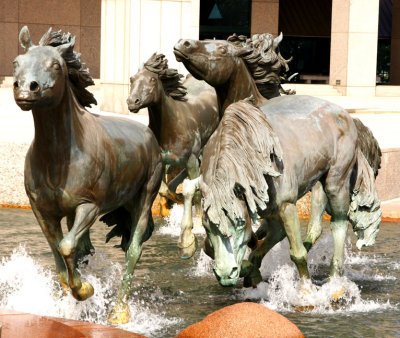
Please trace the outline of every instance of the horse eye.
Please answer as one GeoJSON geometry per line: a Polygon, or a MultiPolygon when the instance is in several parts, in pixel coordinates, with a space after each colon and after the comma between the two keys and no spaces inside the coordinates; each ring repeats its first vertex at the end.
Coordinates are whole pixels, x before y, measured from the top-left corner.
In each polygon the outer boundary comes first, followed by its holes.
{"type": "Polygon", "coordinates": [[[55,63],[52,65],[53,69],[58,70],[61,68],[59,64],[57,63],[55,63]]]}
{"type": "Polygon", "coordinates": [[[19,65],[20,64],[16,61],[14,61],[13,64],[14,69],[16,69],[19,65]]]}
{"type": "Polygon", "coordinates": [[[225,54],[227,51],[226,47],[220,47],[219,50],[221,53],[221,54],[225,54]]]}
{"type": "Polygon", "coordinates": [[[151,77],[150,80],[150,81],[154,83],[155,81],[156,83],[156,78],[155,77],[151,77]]]}

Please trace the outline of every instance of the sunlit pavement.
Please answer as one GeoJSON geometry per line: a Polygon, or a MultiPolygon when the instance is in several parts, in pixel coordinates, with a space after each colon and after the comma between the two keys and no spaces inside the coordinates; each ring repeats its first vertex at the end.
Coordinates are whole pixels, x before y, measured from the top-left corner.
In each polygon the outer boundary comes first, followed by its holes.
{"type": "MultiPolygon", "coordinates": [[[[382,149],[389,149],[400,148],[400,136],[399,132],[400,122],[400,97],[358,97],[336,96],[321,96],[319,97],[335,103],[352,112],[352,116],[359,118],[364,124],[370,128],[377,139],[382,149]]],[[[34,134],[33,118],[30,111],[26,112],[21,110],[15,103],[13,97],[12,88],[0,88],[0,144],[4,143],[29,144],[33,138],[34,134]]],[[[384,218],[400,221],[400,199],[384,202],[382,209],[384,218]]],[[[138,114],[120,115],[126,118],[132,119],[144,124],[148,124],[148,117],[144,111],[138,114]]],[[[92,113],[108,115],[119,115],[100,111],[98,106],[89,109],[92,113]]]]}

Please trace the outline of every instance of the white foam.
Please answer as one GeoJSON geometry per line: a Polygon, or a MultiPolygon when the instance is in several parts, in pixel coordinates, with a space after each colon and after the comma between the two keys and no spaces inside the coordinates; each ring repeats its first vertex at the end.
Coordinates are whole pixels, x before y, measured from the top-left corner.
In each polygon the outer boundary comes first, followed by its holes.
{"type": "Polygon", "coordinates": [[[197,277],[206,277],[213,276],[212,265],[213,267],[213,260],[201,249],[199,258],[198,259],[195,266],[190,270],[190,274],[197,277]]]}
{"type": "Polygon", "coordinates": [[[256,288],[244,288],[239,291],[239,296],[244,299],[248,299],[259,300],[260,304],[264,305],[273,310],[283,312],[293,312],[301,308],[306,311],[314,313],[325,314],[339,313],[366,312],[379,310],[396,309],[396,307],[389,302],[382,302],[362,299],[360,291],[355,283],[350,280],[346,277],[334,278],[327,283],[321,286],[311,285],[301,286],[297,273],[296,268],[288,265],[283,265],[273,273],[268,283],[264,282],[260,283],[256,288]],[[341,295],[339,302],[333,302],[333,295],[341,295]]]}
{"type": "MultiPolygon", "coordinates": [[[[182,205],[174,204],[170,212],[170,216],[164,217],[165,224],[159,228],[157,232],[160,234],[173,236],[178,237],[181,231],[181,225],[183,214],[184,209],[182,205]]],[[[192,232],[195,234],[205,234],[205,231],[201,224],[201,219],[199,219],[194,215],[196,215],[195,211],[195,207],[192,208],[193,222],[193,228],[192,232]]]]}
{"type": "MultiPolygon", "coordinates": [[[[80,320],[107,325],[107,318],[116,298],[116,294],[122,279],[122,265],[113,262],[104,254],[98,253],[89,258],[89,263],[80,269],[83,279],[91,283],[95,290],[94,296],[83,302],[76,301],[70,294],[64,295],[55,275],[51,270],[43,268],[26,251],[21,245],[18,249],[14,249],[10,257],[3,257],[0,264],[0,307],[33,314],[66,318],[76,320],[80,320]],[[107,276],[101,279],[97,276],[107,276]]],[[[151,336],[156,332],[181,321],[179,318],[169,318],[163,313],[158,313],[155,309],[151,310],[141,299],[137,292],[132,295],[129,303],[131,314],[131,322],[120,327],[123,329],[151,336]]]]}

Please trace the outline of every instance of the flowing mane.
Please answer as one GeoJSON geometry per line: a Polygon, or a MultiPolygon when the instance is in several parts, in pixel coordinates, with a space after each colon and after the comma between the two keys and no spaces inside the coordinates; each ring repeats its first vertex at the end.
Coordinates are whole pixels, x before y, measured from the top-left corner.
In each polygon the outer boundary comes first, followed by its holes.
{"type": "Polygon", "coordinates": [[[227,41],[244,50],[244,53],[241,53],[241,57],[245,62],[261,94],[265,97],[269,98],[273,88],[279,87],[281,91],[286,94],[295,94],[292,90],[284,91],[281,85],[281,80],[283,79],[280,74],[283,67],[283,73],[288,72],[289,68],[288,63],[293,59],[291,58],[287,60],[282,57],[279,50],[279,44],[282,39],[282,34],[274,39],[273,35],[268,33],[256,34],[251,38],[242,35],[238,36],[234,34],[228,37],[227,41]]]}
{"type": "Polygon", "coordinates": [[[66,63],[68,70],[68,74],[71,87],[77,99],[82,106],[90,107],[91,104],[97,104],[97,102],[92,93],[91,93],[85,88],[91,85],[94,85],[94,82],[85,63],[80,61],[81,54],[74,51],[73,50],[75,43],[75,37],[72,37],[70,33],[65,34],[61,30],[53,32],[51,27],[42,37],[39,42],[39,46],[48,46],[57,47],[63,45],[69,45],[65,53],[63,53],[63,57],[66,63]]]}
{"type": "Polygon", "coordinates": [[[255,220],[257,216],[257,208],[264,210],[269,200],[268,191],[268,186],[265,175],[276,177],[281,174],[274,168],[274,160],[282,161],[282,153],[280,144],[265,115],[256,107],[247,100],[243,100],[229,106],[225,113],[215,134],[214,142],[210,142],[205,146],[203,158],[213,155],[216,159],[211,167],[211,182],[206,182],[204,194],[204,209],[213,223],[218,225],[221,233],[230,236],[229,224],[245,217],[242,212],[241,203],[238,197],[244,197],[251,216],[255,220]]]}
{"type": "Polygon", "coordinates": [[[165,93],[170,96],[175,100],[186,101],[185,97],[187,93],[186,89],[183,85],[181,81],[182,75],[175,69],[168,68],[168,61],[163,54],[154,53],[144,64],[144,67],[148,70],[154,73],[158,74],[163,86],[165,93]]]}

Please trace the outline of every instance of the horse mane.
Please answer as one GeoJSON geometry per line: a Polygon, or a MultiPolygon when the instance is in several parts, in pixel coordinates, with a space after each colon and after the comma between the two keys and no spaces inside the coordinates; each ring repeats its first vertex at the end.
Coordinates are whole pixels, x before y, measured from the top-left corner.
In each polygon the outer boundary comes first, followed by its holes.
{"type": "MultiPolygon", "coordinates": [[[[254,79],[258,89],[264,97],[269,98],[280,95],[276,90],[277,88],[282,89],[281,85],[281,81],[286,79],[280,75],[283,68],[283,73],[289,72],[289,63],[292,59],[292,57],[287,60],[282,57],[279,50],[279,44],[282,39],[282,35],[278,36],[275,40],[272,34],[268,33],[261,34],[256,34],[249,38],[243,35],[239,35],[234,34],[228,37],[227,41],[242,49],[240,56],[245,62],[251,74],[254,79]]],[[[295,92],[289,90],[284,94],[294,94],[295,92]]]]}
{"type": "Polygon", "coordinates": [[[163,86],[165,93],[170,96],[175,100],[186,101],[186,97],[187,92],[186,87],[182,85],[181,79],[184,75],[177,73],[179,72],[175,69],[168,68],[168,61],[163,54],[154,53],[144,64],[144,67],[148,70],[154,73],[158,74],[163,86]]]}
{"type": "Polygon", "coordinates": [[[257,208],[266,209],[269,200],[266,176],[278,177],[281,173],[274,168],[274,160],[282,161],[282,152],[279,141],[263,112],[247,100],[243,100],[230,105],[225,112],[214,136],[214,142],[209,142],[205,145],[203,158],[212,156],[216,159],[208,170],[207,177],[211,178],[210,182],[205,182],[203,191],[204,207],[210,220],[217,225],[223,235],[230,236],[229,224],[238,220],[246,220],[239,197],[245,200],[251,217],[255,221],[257,217],[257,208]]]}
{"type": "Polygon", "coordinates": [[[84,107],[90,107],[91,104],[98,104],[92,93],[85,89],[87,87],[94,84],[94,82],[85,63],[81,62],[81,54],[74,51],[73,50],[75,42],[75,38],[69,33],[65,34],[61,30],[53,32],[51,27],[42,37],[39,42],[39,46],[49,46],[56,47],[67,44],[71,44],[63,54],[63,57],[66,63],[68,71],[68,75],[71,87],[79,103],[84,107]]]}

